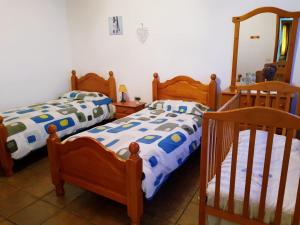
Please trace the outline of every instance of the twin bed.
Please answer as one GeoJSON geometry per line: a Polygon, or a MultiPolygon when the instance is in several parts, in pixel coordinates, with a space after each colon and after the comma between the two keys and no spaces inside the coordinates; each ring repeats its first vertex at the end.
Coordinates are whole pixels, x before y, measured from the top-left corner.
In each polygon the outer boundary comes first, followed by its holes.
{"type": "Polygon", "coordinates": [[[74,70],[72,72],[71,83],[72,87],[72,91],[63,95],[58,99],[53,100],[43,103],[15,109],[0,113],[0,166],[5,172],[6,177],[13,175],[13,159],[20,159],[27,155],[31,152],[46,145],[46,141],[48,137],[48,128],[50,124],[55,124],[58,130],[58,135],[62,137],[87,128],[108,119],[113,118],[114,112],[114,108],[111,103],[116,101],[116,83],[112,72],[109,72],[109,78],[106,80],[96,74],[90,73],[78,78],[74,70]]]}
{"type": "Polygon", "coordinates": [[[55,186],[57,195],[64,195],[64,182],[71,183],[126,205],[132,225],[139,225],[143,211],[143,190],[146,198],[151,198],[172,172],[184,162],[192,152],[200,146],[202,115],[208,108],[215,109],[216,105],[216,76],[212,74],[210,84],[206,85],[185,76],[178,76],[163,83],[159,81],[158,75],[154,74],[152,86],[154,102],[147,108],[129,116],[73,136],[62,143],[58,137],[54,126],[49,127],[50,136],[48,140],[48,148],[52,180],[55,186]]]}
{"type": "Polygon", "coordinates": [[[233,98],[217,112],[209,112],[204,114],[202,128],[201,164],[200,173],[200,193],[199,224],[221,225],[232,224],[254,224],[260,225],[269,224],[298,225],[300,221],[300,141],[294,138],[296,131],[300,129],[300,99],[300,88],[277,82],[267,82],[248,86],[240,87],[237,95],[233,98]],[[241,97],[246,94],[247,102],[243,102],[245,98],[241,97]],[[253,100],[253,93],[257,93],[253,100]],[[294,114],[289,113],[290,108],[294,114]]]}

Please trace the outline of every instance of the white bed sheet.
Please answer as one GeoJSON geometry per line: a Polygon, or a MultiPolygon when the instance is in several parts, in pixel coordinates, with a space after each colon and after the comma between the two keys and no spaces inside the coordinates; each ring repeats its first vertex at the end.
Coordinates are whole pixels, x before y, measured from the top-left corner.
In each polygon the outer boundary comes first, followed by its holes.
{"type": "MultiPolygon", "coordinates": [[[[269,179],[266,202],[266,210],[264,222],[268,223],[273,222],[275,214],[279,184],[285,141],[285,136],[279,135],[274,136],[269,179]]],[[[283,207],[282,219],[281,224],[283,225],[287,225],[292,223],[294,209],[295,209],[296,196],[300,174],[300,141],[296,139],[293,139],[291,152],[286,186],[283,207]]],[[[250,218],[257,217],[262,183],[263,171],[267,137],[267,132],[263,131],[257,131],[254,155],[253,173],[252,178],[250,196],[250,218]]],[[[236,177],[234,209],[235,213],[241,214],[242,213],[247,163],[248,151],[250,132],[250,130],[240,131],[240,135],[238,147],[238,153],[236,177]]],[[[220,206],[223,210],[227,208],[228,196],[229,192],[232,151],[231,150],[222,164],[221,175],[220,200],[220,206]]],[[[208,204],[213,206],[215,187],[215,177],[209,183],[207,188],[208,204]]],[[[233,223],[209,216],[208,219],[209,224],[218,225],[228,225],[233,223]]]]}

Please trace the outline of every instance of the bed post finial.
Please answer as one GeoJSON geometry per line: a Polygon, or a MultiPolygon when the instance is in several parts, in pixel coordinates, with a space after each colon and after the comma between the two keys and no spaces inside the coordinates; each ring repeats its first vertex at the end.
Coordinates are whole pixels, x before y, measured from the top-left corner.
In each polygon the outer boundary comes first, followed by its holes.
{"type": "Polygon", "coordinates": [[[55,125],[51,124],[48,128],[48,133],[50,134],[49,138],[53,140],[56,139],[58,139],[57,132],[56,134],[57,130],[57,127],[55,125]]]}
{"type": "Polygon", "coordinates": [[[152,82],[152,99],[153,101],[158,100],[158,91],[159,77],[158,73],[155,72],[153,75],[154,78],[152,82]]]}
{"type": "Polygon", "coordinates": [[[216,80],[217,78],[216,74],[211,74],[211,80],[209,84],[209,90],[208,101],[209,105],[208,105],[211,109],[216,110],[217,108],[217,84],[216,80]]]}
{"type": "Polygon", "coordinates": [[[0,124],[2,124],[4,119],[1,115],[0,118],[0,124]]]}
{"type": "Polygon", "coordinates": [[[139,158],[138,151],[139,153],[139,147],[138,143],[134,142],[132,142],[129,146],[129,150],[131,154],[130,158],[132,159],[136,159],[139,158]]]}
{"type": "Polygon", "coordinates": [[[71,89],[73,90],[77,90],[77,85],[78,79],[76,73],[76,72],[77,71],[73,70],[70,72],[72,73],[71,80],[71,89]]]}
{"type": "Polygon", "coordinates": [[[211,74],[211,80],[215,81],[217,77],[216,74],[211,74]]]}
{"type": "Polygon", "coordinates": [[[109,71],[108,74],[109,72],[109,79],[108,77],[109,87],[109,97],[113,100],[111,101],[116,102],[117,100],[116,91],[117,93],[116,89],[117,91],[116,86],[116,82],[115,80],[113,71],[109,71]]]}

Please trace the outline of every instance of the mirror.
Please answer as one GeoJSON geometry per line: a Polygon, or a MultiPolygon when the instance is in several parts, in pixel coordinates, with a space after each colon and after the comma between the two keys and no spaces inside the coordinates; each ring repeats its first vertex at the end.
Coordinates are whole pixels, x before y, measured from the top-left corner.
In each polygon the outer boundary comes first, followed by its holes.
{"type": "Polygon", "coordinates": [[[275,80],[290,82],[292,68],[293,62],[295,41],[298,27],[298,23],[300,12],[289,12],[273,7],[262,7],[254,10],[242,16],[233,18],[233,22],[235,23],[235,33],[233,57],[231,88],[235,89],[236,85],[275,80]]]}

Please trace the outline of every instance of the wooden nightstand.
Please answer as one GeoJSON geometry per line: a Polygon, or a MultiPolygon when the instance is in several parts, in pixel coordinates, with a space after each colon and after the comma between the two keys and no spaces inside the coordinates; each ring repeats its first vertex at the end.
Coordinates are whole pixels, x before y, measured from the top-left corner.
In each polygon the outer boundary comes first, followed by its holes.
{"type": "Polygon", "coordinates": [[[139,111],[143,109],[144,109],[146,103],[142,102],[138,103],[135,101],[128,101],[123,103],[121,102],[117,102],[112,104],[116,107],[116,111],[115,118],[117,119],[122,118],[139,111]]]}

